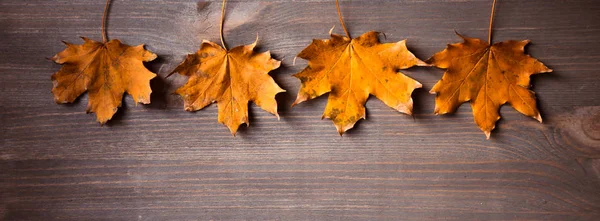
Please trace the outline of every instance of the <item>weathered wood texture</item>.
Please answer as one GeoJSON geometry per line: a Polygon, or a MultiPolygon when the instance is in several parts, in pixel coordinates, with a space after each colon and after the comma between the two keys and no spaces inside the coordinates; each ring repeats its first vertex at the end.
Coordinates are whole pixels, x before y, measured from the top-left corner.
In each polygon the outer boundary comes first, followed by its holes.
{"type": "MultiPolygon", "coordinates": [[[[433,116],[434,97],[427,92],[442,75],[443,70],[422,67],[410,69],[407,74],[423,83],[424,89],[415,91],[415,117],[395,112],[374,98],[368,101],[368,117],[343,137],[339,136],[331,122],[319,120],[327,99],[321,98],[290,109],[300,82],[290,75],[302,69],[306,62],[300,60],[292,67],[293,57],[314,38],[327,38],[327,32],[333,25],[339,26],[333,1],[230,1],[225,31],[229,46],[251,43],[259,33],[261,51],[270,50],[276,58],[283,59],[283,66],[272,74],[277,82],[289,92],[279,96],[281,121],[251,104],[251,128],[244,128],[233,138],[226,128],[216,122],[216,105],[194,113],[184,112],[181,99],[171,93],[187,80],[180,76],[163,79],[187,54],[196,51],[202,39],[217,41],[220,1],[200,2],[189,0],[114,0],[109,16],[108,35],[131,45],[144,44],[161,57],[147,66],[161,76],[152,82],[154,91],[151,105],[134,105],[129,96],[117,115],[107,126],[98,126],[93,115],[85,114],[86,95],[73,105],[58,105],[52,100],[50,75],[61,67],[45,59],[64,49],[61,39],[79,44],[78,35],[101,40],[100,25],[104,2],[99,0],[1,0],[0,6],[0,216],[5,220],[307,220],[496,220],[519,219],[559,220],[598,220],[600,216],[600,64],[600,3],[596,0],[499,0],[494,35],[494,40],[531,39],[527,51],[553,69],[553,73],[533,76],[533,81],[544,120],[543,124],[519,114],[507,105],[501,111],[503,118],[489,141],[475,125],[469,105],[463,105],[455,115],[433,116]]],[[[351,33],[356,36],[370,30],[385,32],[388,42],[408,38],[408,47],[424,60],[459,38],[454,35],[454,30],[471,37],[486,38],[491,0],[379,1],[342,1],[342,9],[351,33]]]]}

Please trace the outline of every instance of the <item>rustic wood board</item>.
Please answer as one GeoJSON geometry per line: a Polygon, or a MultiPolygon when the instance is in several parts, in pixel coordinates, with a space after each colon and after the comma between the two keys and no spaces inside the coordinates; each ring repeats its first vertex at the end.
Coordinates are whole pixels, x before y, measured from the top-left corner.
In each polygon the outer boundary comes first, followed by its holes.
{"type": "MultiPolygon", "coordinates": [[[[278,96],[281,121],[251,104],[251,128],[244,128],[233,138],[226,128],[216,122],[216,105],[194,113],[184,112],[181,99],[171,93],[187,79],[179,76],[164,78],[187,54],[196,51],[202,39],[217,41],[220,1],[162,0],[114,0],[109,17],[109,35],[131,45],[144,44],[161,57],[146,66],[161,76],[152,82],[152,104],[136,106],[128,95],[115,118],[103,128],[96,123],[94,115],[85,114],[87,95],[71,105],[58,105],[52,100],[50,75],[61,67],[45,59],[64,49],[61,39],[79,44],[78,35],[101,40],[100,25],[104,2],[99,0],[1,0],[0,5],[0,215],[4,220],[437,220],[505,220],[509,219],[570,220],[599,220],[600,210],[600,4],[597,0],[499,0],[494,35],[494,40],[531,39],[527,51],[553,69],[553,73],[533,76],[533,81],[544,123],[523,116],[507,106],[500,111],[503,117],[489,141],[475,125],[469,105],[463,105],[456,114],[441,117],[433,115],[434,97],[427,92],[442,75],[443,70],[422,67],[410,69],[405,73],[423,83],[424,89],[416,90],[414,117],[397,113],[374,98],[367,103],[368,117],[343,137],[339,136],[331,122],[319,120],[327,99],[320,98],[290,109],[300,82],[291,76],[302,69],[306,62],[300,60],[292,67],[293,57],[315,38],[327,38],[327,32],[334,25],[341,34],[333,1],[317,0],[230,1],[225,31],[228,45],[248,44],[260,35],[259,51],[270,50],[284,65],[271,75],[289,92],[278,96]]],[[[356,36],[370,30],[385,32],[388,42],[408,39],[408,46],[419,58],[426,59],[449,43],[460,41],[454,30],[471,37],[486,38],[491,0],[418,0],[380,1],[342,1],[342,9],[351,33],[356,36]]]]}

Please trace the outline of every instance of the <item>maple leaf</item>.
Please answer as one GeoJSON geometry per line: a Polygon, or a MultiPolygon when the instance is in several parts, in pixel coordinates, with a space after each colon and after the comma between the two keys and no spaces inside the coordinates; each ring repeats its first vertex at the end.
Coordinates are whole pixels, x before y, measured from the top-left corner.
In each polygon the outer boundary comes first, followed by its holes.
{"type": "Polygon", "coordinates": [[[368,98],[372,94],[389,106],[402,113],[412,114],[413,102],[411,96],[413,90],[422,86],[420,83],[399,72],[400,69],[406,69],[416,65],[423,66],[428,65],[418,59],[407,49],[405,40],[394,43],[380,43],[377,32],[368,32],[354,39],[334,34],[330,32],[331,39],[321,40],[316,39],[297,56],[308,61],[308,65],[302,72],[293,75],[301,80],[302,85],[294,105],[330,92],[327,105],[323,117],[331,119],[336,127],[340,135],[352,128],[357,121],[365,118],[365,109],[364,105],[368,98]]]}
{"type": "Polygon", "coordinates": [[[530,75],[538,73],[551,72],[544,64],[524,53],[524,48],[530,40],[518,41],[509,40],[491,45],[480,39],[464,37],[457,33],[465,41],[461,43],[449,44],[447,48],[431,57],[427,62],[435,66],[446,70],[441,80],[437,82],[429,93],[436,94],[436,101],[435,114],[444,114],[454,112],[462,103],[470,101],[473,110],[474,120],[489,140],[491,131],[495,128],[496,121],[500,119],[498,111],[500,107],[507,102],[518,111],[523,114],[534,118],[541,122],[543,121],[536,106],[534,92],[528,89],[530,85],[530,75]]]}
{"type": "Polygon", "coordinates": [[[190,78],[185,85],[175,91],[183,98],[185,111],[197,111],[216,101],[218,108],[218,122],[227,126],[234,137],[240,125],[244,123],[249,125],[248,114],[248,102],[252,101],[264,110],[278,116],[275,95],[286,90],[281,89],[268,74],[272,70],[277,69],[281,62],[271,58],[270,52],[258,53],[254,52],[257,41],[249,45],[235,47],[228,51],[219,45],[209,41],[204,40],[200,48],[196,53],[188,55],[184,61],[173,71],[190,78]]]}
{"type": "Polygon", "coordinates": [[[89,98],[87,111],[96,113],[97,121],[103,124],[111,119],[121,105],[123,94],[126,92],[131,95],[136,103],[140,102],[146,104],[150,103],[151,88],[149,81],[157,75],[144,68],[143,62],[153,61],[157,56],[153,53],[144,49],[144,45],[132,46],[126,45],[115,39],[105,43],[99,42],[83,37],[84,42],[81,46],[64,42],[68,47],[50,59],[59,64],[63,65],[59,71],[52,75],[54,100],[58,103],[71,103],[87,90],[89,98]]]}

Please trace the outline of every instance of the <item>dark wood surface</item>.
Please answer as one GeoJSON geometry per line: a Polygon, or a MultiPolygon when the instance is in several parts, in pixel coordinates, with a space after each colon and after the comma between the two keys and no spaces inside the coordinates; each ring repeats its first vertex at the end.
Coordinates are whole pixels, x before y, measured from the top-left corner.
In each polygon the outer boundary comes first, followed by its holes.
{"type": "MultiPolygon", "coordinates": [[[[261,51],[270,50],[284,64],[271,75],[288,92],[278,96],[281,121],[251,104],[251,128],[242,127],[236,138],[232,137],[226,127],[217,123],[216,105],[194,113],[184,111],[181,99],[171,93],[187,80],[180,76],[164,78],[187,54],[196,51],[202,39],[217,41],[221,1],[163,0],[115,0],[110,11],[108,26],[109,36],[131,45],[144,44],[161,58],[146,65],[160,76],[152,82],[152,104],[136,106],[128,95],[114,119],[101,128],[93,116],[85,113],[87,95],[70,105],[56,105],[52,98],[50,76],[61,67],[45,59],[64,49],[61,39],[80,44],[80,35],[101,41],[100,26],[104,2],[99,0],[1,0],[0,6],[0,216],[4,220],[508,220],[600,220],[600,3],[596,0],[502,0],[498,2],[494,36],[495,41],[531,39],[527,52],[554,69],[553,73],[533,76],[533,80],[544,122],[540,124],[507,106],[501,109],[502,117],[489,141],[474,123],[469,105],[463,105],[455,115],[433,116],[434,97],[427,92],[442,75],[443,70],[422,67],[410,69],[405,72],[425,86],[414,93],[415,117],[399,114],[373,97],[367,102],[368,118],[341,138],[330,121],[320,120],[326,101],[324,97],[290,108],[300,83],[290,75],[302,69],[307,62],[299,60],[294,67],[291,60],[314,38],[325,38],[333,24],[341,34],[333,1],[255,1],[231,1],[227,8],[226,39],[230,46],[251,43],[259,33],[261,51]]],[[[459,41],[453,30],[471,37],[486,38],[491,0],[441,0],[359,1],[342,1],[342,9],[351,33],[355,36],[370,30],[385,32],[388,42],[408,39],[408,47],[421,59],[426,59],[450,43],[459,41]]]]}

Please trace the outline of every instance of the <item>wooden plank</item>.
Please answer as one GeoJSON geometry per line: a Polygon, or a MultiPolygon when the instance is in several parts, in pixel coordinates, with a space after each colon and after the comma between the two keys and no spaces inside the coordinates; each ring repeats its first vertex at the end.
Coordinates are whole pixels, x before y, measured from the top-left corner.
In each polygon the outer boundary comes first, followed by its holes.
{"type": "MultiPolygon", "coordinates": [[[[288,92],[278,96],[281,121],[251,104],[251,128],[242,127],[236,138],[230,136],[228,129],[216,122],[216,105],[194,113],[184,112],[182,101],[171,93],[187,80],[179,76],[164,78],[187,54],[195,51],[203,38],[217,42],[220,1],[142,0],[114,0],[109,17],[108,36],[132,45],[145,43],[148,49],[158,54],[159,59],[148,64],[148,68],[161,76],[152,82],[152,104],[135,106],[130,96],[109,125],[101,127],[85,111],[87,95],[70,105],[57,105],[52,101],[50,75],[60,67],[45,59],[62,50],[61,40],[79,43],[78,35],[100,40],[100,25],[104,1],[87,1],[2,0],[0,4],[0,38],[2,49],[0,61],[0,216],[5,220],[238,220],[426,220],[433,219],[481,220],[531,219],[548,220],[596,220],[600,215],[600,97],[598,92],[600,64],[600,5],[594,0],[580,0],[567,3],[559,0],[499,0],[495,22],[494,40],[531,39],[527,52],[553,69],[553,73],[533,76],[533,81],[544,123],[540,124],[507,106],[500,111],[503,117],[489,141],[474,124],[470,107],[464,104],[455,115],[433,116],[434,97],[426,93],[442,75],[443,70],[422,67],[410,69],[405,73],[423,83],[424,89],[415,91],[415,117],[397,113],[374,98],[367,103],[368,117],[343,137],[339,136],[331,122],[319,120],[327,100],[323,97],[290,109],[300,82],[290,76],[304,68],[305,60],[292,65],[293,57],[315,38],[327,38],[327,31],[336,24],[336,33],[341,33],[333,1],[230,1],[225,28],[226,41],[231,46],[252,42],[258,33],[260,51],[270,50],[284,64],[271,75],[288,92]]],[[[425,59],[458,39],[453,31],[472,37],[486,38],[491,0],[377,1],[342,1],[342,11],[353,36],[372,30],[384,32],[388,42],[408,39],[408,46],[420,58],[425,59]]]]}

